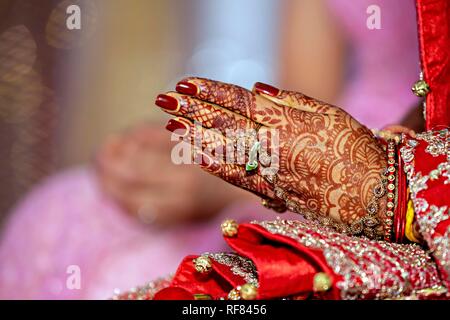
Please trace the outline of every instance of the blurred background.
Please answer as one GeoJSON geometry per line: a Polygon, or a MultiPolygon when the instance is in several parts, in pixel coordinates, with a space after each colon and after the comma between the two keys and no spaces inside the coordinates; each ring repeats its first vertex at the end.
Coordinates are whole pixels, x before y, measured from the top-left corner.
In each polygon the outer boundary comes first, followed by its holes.
{"type": "Polygon", "coordinates": [[[409,88],[419,77],[419,67],[414,0],[192,0],[188,1],[174,0],[0,0],[0,267],[0,298],[107,298],[117,288],[125,289],[174,271],[184,254],[223,248],[217,226],[223,217],[236,215],[237,219],[270,218],[276,216],[259,207],[258,200],[192,168],[187,169],[170,164],[170,137],[163,128],[168,118],[153,104],[157,94],[174,88],[177,82],[185,76],[195,75],[238,84],[250,89],[256,80],[300,92],[342,106],[370,128],[411,121],[411,114],[419,113],[418,103],[409,88]],[[80,266],[83,286],[74,289],[67,286],[68,266],[80,266]],[[67,11],[73,4],[79,8],[81,29],[70,29],[67,24],[73,13],[67,11]]]}
{"type": "Polygon", "coordinates": [[[250,87],[255,80],[274,82],[277,59],[276,38],[279,6],[273,1],[187,1],[103,0],[93,1],[41,1],[1,0],[2,25],[1,46],[2,77],[1,94],[1,135],[2,165],[1,210],[3,218],[7,210],[31,185],[53,170],[86,162],[108,135],[148,119],[158,121],[165,116],[152,104],[157,93],[171,89],[185,75],[197,74],[250,87]],[[81,9],[82,26],[80,30],[69,30],[66,26],[66,7],[77,3],[81,9]]]}

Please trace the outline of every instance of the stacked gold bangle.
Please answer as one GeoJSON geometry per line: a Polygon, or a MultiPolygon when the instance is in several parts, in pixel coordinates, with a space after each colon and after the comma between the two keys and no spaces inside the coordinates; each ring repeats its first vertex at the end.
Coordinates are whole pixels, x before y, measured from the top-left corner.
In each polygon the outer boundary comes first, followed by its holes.
{"type": "Polygon", "coordinates": [[[387,200],[385,217],[383,221],[384,229],[384,238],[387,242],[392,238],[392,229],[394,214],[396,203],[396,144],[394,140],[389,140],[387,146],[387,195],[387,200]]]}

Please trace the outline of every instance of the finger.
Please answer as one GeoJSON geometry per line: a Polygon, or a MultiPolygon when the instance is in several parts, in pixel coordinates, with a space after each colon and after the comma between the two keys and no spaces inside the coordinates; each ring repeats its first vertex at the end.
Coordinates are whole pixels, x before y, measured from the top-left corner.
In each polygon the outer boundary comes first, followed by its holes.
{"type": "Polygon", "coordinates": [[[205,153],[201,153],[198,155],[202,157],[200,164],[200,167],[207,172],[216,176],[231,184],[251,192],[259,196],[264,196],[273,200],[275,196],[272,186],[261,176],[259,172],[250,175],[243,166],[232,164],[221,163],[214,159],[209,155],[205,153]]]}
{"type": "Polygon", "coordinates": [[[339,110],[339,108],[310,97],[298,92],[283,90],[277,88],[270,85],[259,82],[256,82],[253,88],[253,92],[277,104],[297,109],[308,112],[320,113],[329,114],[334,114],[339,110]]]}
{"type": "Polygon", "coordinates": [[[249,130],[258,128],[258,124],[251,120],[241,115],[235,113],[216,105],[197,99],[193,97],[173,92],[168,92],[170,93],[158,95],[155,103],[166,112],[173,115],[177,115],[190,120],[201,125],[206,128],[213,128],[219,130],[222,134],[226,135],[233,131],[242,130],[249,130]]]}
{"type": "Polygon", "coordinates": [[[199,124],[205,128],[218,130],[224,136],[229,140],[234,141],[239,141],[239,144],[243,144],[243,148],[250,148],[253,141],[257,139],[260,141],[262,146],[267,147],[263,150],[270,154],[270,148],[273,147],[272,142],[272,137],[276,134],[268,128],[260,125],[247,118],[216,105],[196,99],[190,96],[183,95],[172,92],[166,94],[159,95],[155,103],[160,106],[170,114],[176,114],[188,119],[195,124],[199,124]],[[171,108],[168,111],[169,106],[176,106],[171,108]]]}
{"type": "MultiPolygon", "coordinates": [[[[197,164],[201,163],[195,158],[194,150],[196,152],[199,150],[209,154],[216,159],[218,159],[222,162],[233,163],[244,165],[248,159],[244,149],[237,150],[235,142],[214,129],[207,129],[184,118],[176,118],[169,120],[166,129],[170,131],[187,145],[180,145],[183,154],[189,153],[189,155],[193,154],[193,159],[197,164]]],[[[177,151],[174,155],[178,155],[177,151]]]]}
{"type": "Polygon", "coordinates": [[[259,172],[268,172],[268,169],[276,167],[279,163],[279,138],[277,132],[273,130],[269,130],[263,127],[259,131],[255,136],[255,131],[245,132],[240,131],[235,135],[225,135],[214,128],[208,129],[185,118],[178,117],[170,120],[166,126],[166,129],[174,133],[178,140],[183,140],[191,145],[196,149],[204,150],[210,153],[214,157],[222,159],[227,163],[235,163],[244,166],[248,160],[250,150],[257,141],[259,144],[259,159],[264,167],[258,167],[259,172]]]}
{"type": "Polygon", "coordinates": [[[229,152],[235,152],[233,142],[216,130],[207,129],[200,126],[196,126],[188,120],[183,118],[176,118],[169,121],[166,128],[170,131],[181,137],[190,143],[193,151],[194,159],[194,163],[199,164],[202,169],[230,183],[259,195],[263,195],[270,198],[274,196],[272,188],[261,175],[260,168],[253,174],[249,174],[245,169],[245,162],[238,158],[235,154],[230,156],[229,152]]]}
{"type": "MultiPolygon", "coordinates": [[[[233,146],[233,142],[228,140],[218,131],[214,129],[204,129],[200,124],[195,124],[189,120],[180,117],[169,120],[166,126],[167,130],[172,132],[177,138],[186,144],[180,145],[183,155],[187,152],[190,156],[194,149],[204,150],[217,158],[222,158],[226,157],[226,153],[233,146]]],[[[178,153],[174,154],[178,156],[178,153]]],[[[228,154],[229,157],[232,154],[228,154]]]]}
{"type": "Polygon", "coordinates": [[[271,103],[246,89],[235,85],[207,79],[199,78],[188,78],[179,82],[176,87],[177,92],[189,95],[199,99],[205,101],[215,104],[241,115],[258,123],[268,126],[281,122],[282,112],[282,107],[271,103]]]}

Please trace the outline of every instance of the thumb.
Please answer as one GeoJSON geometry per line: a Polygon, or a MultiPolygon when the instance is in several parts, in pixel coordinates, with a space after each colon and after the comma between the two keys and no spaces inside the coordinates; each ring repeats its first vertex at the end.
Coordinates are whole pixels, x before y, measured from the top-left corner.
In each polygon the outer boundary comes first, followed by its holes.
{"type": "Polygon", "coordinates": [[[307,96],[301,93],[293,91],[282,90],[267,84],[259,82],[256,82],[253,88],[253,92],[277,104],[297,109],[308,112],[328,114],[334,114],[339,108],[313,98],[307,96]]]}

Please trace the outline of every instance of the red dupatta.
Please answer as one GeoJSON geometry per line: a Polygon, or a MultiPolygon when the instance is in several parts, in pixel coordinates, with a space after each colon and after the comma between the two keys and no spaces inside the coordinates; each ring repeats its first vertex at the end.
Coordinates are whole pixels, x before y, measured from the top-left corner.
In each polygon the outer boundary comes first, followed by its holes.
{"type": "Polygon", "coordinates": [[[426,129],[429,130],[441,126],[450,126],[450,31],[450,1],[446,0],[416,0],[417,9],[418,31],[420,50],[420,57],[424,80],[427,82],[431,90],[426,98],[426,129]]]}

